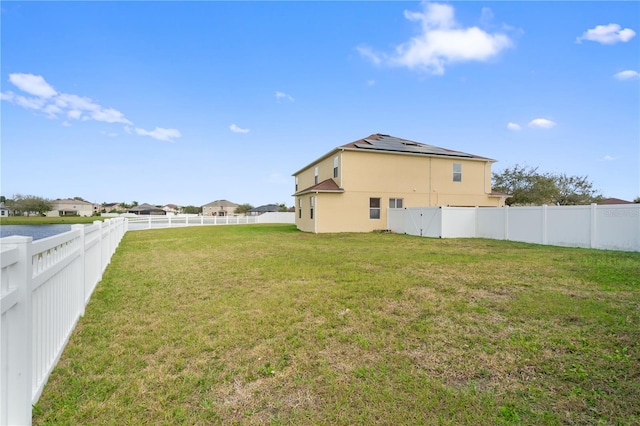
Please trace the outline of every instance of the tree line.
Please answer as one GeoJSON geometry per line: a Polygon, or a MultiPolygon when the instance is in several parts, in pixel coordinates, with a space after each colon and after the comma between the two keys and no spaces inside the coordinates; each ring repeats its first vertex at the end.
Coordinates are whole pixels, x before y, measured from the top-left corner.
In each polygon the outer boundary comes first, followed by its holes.
{"type": "MultiPolygon", "coordinates": [[[[492,191],[505,193],[511,196],[505,201],[508,206],[547,205],[584,205],[599,202],[605,198],[594,188],[593,183],[585,176],[571,176],[564,173],[557,174],[539,171],[538,167],[521,166],[517,164],[512,167],[506,169],[499,173],[493,173],[492,180],[492,191]]],[[[635,200],[640,203],[640,197],[635,200]]]]}

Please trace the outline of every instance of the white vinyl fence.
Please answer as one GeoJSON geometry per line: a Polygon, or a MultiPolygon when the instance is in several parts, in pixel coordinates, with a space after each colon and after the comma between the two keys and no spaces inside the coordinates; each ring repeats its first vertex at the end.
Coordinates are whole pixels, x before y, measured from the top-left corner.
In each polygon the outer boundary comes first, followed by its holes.
{"type": "Polygon", "coordinates": [[[127,218],[128,224],[128,230],[134,230],[164,228],[192,226],[219,225],[256,224],[257,223],[295,223],[295,213],[287,212],[271,212],[256,216],[178,216],[164,215],[127,218]]]}
{"type": "Polygon", "coordinates": [[[0,239],[1,252],[0,301],[1,350],[0,355],[0,425],[31,425],[32,405],[36,403],[53,368],[56,364],[77,322],[119,243],[126,231],[126,222],[123,217],[104,221],[97,221],[90,225],[73,225],[71,231],[36,241],[32,237],[14,236],[0,239]]]}
{"type": "Polygon", "coordinates": [[[473,237],[517,241],[549,245],[631,251],[640,251],[640,204],[608,205],[599,205],[593,204],[586,206],[547,206],[490,208],[440,207],[422,207],[399,209],[389,209],[387,228],[394,232],[426,237],[447,238],[473,237]]]}

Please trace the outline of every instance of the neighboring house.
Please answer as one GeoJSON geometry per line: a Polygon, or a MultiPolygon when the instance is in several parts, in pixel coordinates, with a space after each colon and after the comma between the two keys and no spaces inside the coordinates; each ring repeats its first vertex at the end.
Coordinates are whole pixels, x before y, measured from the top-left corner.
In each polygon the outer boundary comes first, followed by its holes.
{"type": "Polygon", "coordinates": [[[624,204],[634,204],[633,202],[615,198],[606,198],[608,199],[604,199],[597,203],[597,204],[602,205],[624,204]]]}
{"type": "Polygon", "coordinates": [[[168,204],[162,207],[162,209],[167,213],[177,214],[180,213],[180,207],[174,204],[168,204]]]}
{"type": "Polygon", "coordinates": [[[9,215],[9,209],[6,207],[5,207],[4,203],[0,203],[0,217],[8,217],[9,215]]]}
{"type": "Polygon", "coordinates": [[[118,212],[126,210],[120,203],[106,203],[102,205],[102,212],[105,213],[118,212]]]}
{"type": "Polygon", "coordinates": [[[91,216],[99,211],[100,206],[89,202],[73,199],[59,199],[52,202],[52,211],[47,212],[46,216],[84,216],[86,217],[91,216]]]}
{"type": "Polygon", "coordinates": [[[293,174],[295,178],[295,189],[296,225],[300,230],[319,233],[328,232],[366,232],[387,229],[387,208],[430,206],[503,206],[508,195],[491,192],[492,165],[496,160],[466,153],[437,147],[382,134],[375,134],[336,148],[293,174]]]}
{"type": "Polygon", "coordinates": [[[210,203],[206,204],[202,206],[202,216],[227,216],[234,215],[235,210],[238,206],[238,204],[225,200],[217,200],[210,203]]]}
{"type": "Polygon", "coordinates": [[[247,211],[246,214],[248,216],[256,216],[269,212],[279,212],[280,210],[280,206],[275,204],[267,204],[269,205],[265,205],[257,207],[247,211]]]}
{"type": "Polygon", "coordinates": [[[138,215],[166,215],[166,212],[161,208],[145,203],[128,209],[128,213],[132,213],[138,215]]]}

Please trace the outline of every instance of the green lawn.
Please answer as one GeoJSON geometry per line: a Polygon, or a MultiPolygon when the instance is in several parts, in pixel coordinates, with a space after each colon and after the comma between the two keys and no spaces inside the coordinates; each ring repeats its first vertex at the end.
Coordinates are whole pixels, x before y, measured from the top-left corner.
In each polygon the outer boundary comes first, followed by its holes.
{"type": "Polygon", "coordinates": [[[316,235],[303,233],[288,225],[240,225],[127,232],[34,410],[34,424],[378,424],[391,425],[404,424],[640,424],[640,254],[543,246],[478,239],[431,239],[381,233],[316,235]]]}

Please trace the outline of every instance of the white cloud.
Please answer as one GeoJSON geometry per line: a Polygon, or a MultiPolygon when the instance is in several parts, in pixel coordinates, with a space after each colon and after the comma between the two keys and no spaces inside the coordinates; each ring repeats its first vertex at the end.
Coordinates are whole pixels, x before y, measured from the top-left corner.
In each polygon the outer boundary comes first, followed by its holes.
{"type": "Polygon", "coordinates": [[[366,46],[360,46],[356,47],[356,49],[360,54],[362,56],[371,61],[373,64],[378,65],[382,63],[383,57],[383,56],[374,52],[370,47],[366,46]]]}
{"type": "Polygon", "coordinates": [[[13,98],[13,102],[22,107],[27,109],[42,110],[46,104],[46,100],[41,98],[26,97],[19,95],[15,95],[13,98]]]}
{"type": "Polygon", "coordinates": [[[607,25],[599,25],[592,29],[589,29],[576,39],[576,43],[580,43],[584,40],[593,41],[603,44],[614,44],[618,42],[626,42],[635,36],[636,32],[629,28],[621,29],[621,25],[612,23],[607,25]]]}
{"type": "Polygon", "coordinates": [[[640,75],[637,71],[633,70],[625,70],[614,74],[614,78],[615,78],[619,80],[631,80],[640,78],[640,75]]]}
{"type": "MultiPolygon", "coordinates": [[[[57,92],[42,76],[22,73],[11,73],[8,80],[17,88],[31,96],[27,97],[8,91],[0,93],[0,99],[17,105],[27,109],[39,111],[45,114],[49,118],[55,119],[60,115],[67,119],[88,121],[93,120],[105,123],[119,123],[133,126],[132,122],[125,117],[124,113],[113,108],[104,108],[90,98],[72,94],[57,92]]],[[[154,131],[149,131],[139,128],[134,129],[137,134],[151,137],[160,140],[173,142],[175,138],[182,137],[177,129],[168,129],[157,127],[154,131]]],[[[132,127],[124,126],[125,132],[133,135],[132,127]]],[[[68,121],[63,121],[62,125],[67,127],[71,125],[68,121]]]]}
{"type": "Polygon", "coordinates": [[[176,129],[168,129],[157,127],[152,131],[148,131],[144,129],[140,128],[135,128],[135,131],[138,135],[149,136],[155,139],[163,141],[174,142],[173,139],[181,137],[181,133],[176,129]]]}
{"type": "Polygon", "coordinates": [[[247,133],[251,130],[249,129],[244,129],[239,127],[235,124],[231,124],[230,127],[229,127],[232,132],[237,133],[247,133]]]}
{"type": "MultiPolygon", "coordinates": [[[[423,2],[423,12],[404,11],[405,19],[421,23],[421,33],[396,47],[395,53],[390,55],[373,51],[370,47],[364,46],[357,47],[358,53],[375,64],[385,63],[389,65],[400,66],[426,71],[438,75],[444,74],[445,67],[452,63],[474,61],[487,61],[495,57],[505,49],[512,47],[513,43],[507,35],[499,33],[489,33],[477,27],[462,27],[455,21],[454,10],[452,5],[423,2]]],[[[492,13],[485,8],[482,12],[483,19],[491,19],[492,13]]]]}
{"type": "Polygon", "coordinates": [[[602,159],[602,160],[607,161],[614,161],[616,158],[609,155],[605,155],[602,159]]]}
{"type": "Polygon", "coordinates": [[[83,111],[95,111],[101,109],[100,105],[96,104],[89,98],[71,94],[63,93],[56,97],[55,102],[59,107],[83,111]]]}
{"type": "Polygon", "coordinates": [[[78,110],[69,110],[67,113],[68,118],[75,119],[77,120],[81,118],[82,114],[82,111],[78,110]]]}
{"type": "Polygon", "coordinates": [[[103,122],[112,123],[116,123],[133,124],[129,120],[125,118],[124,114],[114,109],[110,108],[108,109],[102,109],[92,112],[91,116],[94,120],[103,122]]]}
{"type": "Polygon", "coordinates": [[[515,131],[517,131],[521,130],[521,126],[520,125],[515,123],[509,122],[507,125],[507,129],[515,131]]]}
{"type": "Polygon", "coordinates": [[[276,99],[280,100],[281,99],[286,99],[290,101],[294,101],[294,99],[291,95],[278,91],[276,91],[275,94],[276,99]]]}
{"type": "Polygon", "coordinates": [[[557,124],[556,123],[550,120],[542,118],[532,120],[528,125],[528,126],[534,128],[540,128],[549,129],[555,126],[557,124]]]}
{"type": "Polygon", "coordinates": [[[369,80],[368,80],[366,84],[368,85],[366,86],[373,87],[376,83],[376,81],[372,79],[371,79],[369,80]]]}
{"type": "Polygon", "coordinates": [[[55,96],[57,93],[55,89],[45,81],[43,77],[38,75],[19,73],[9,74],[9,81],[24,92],[42,98],[49,98],[55,96]]]}

